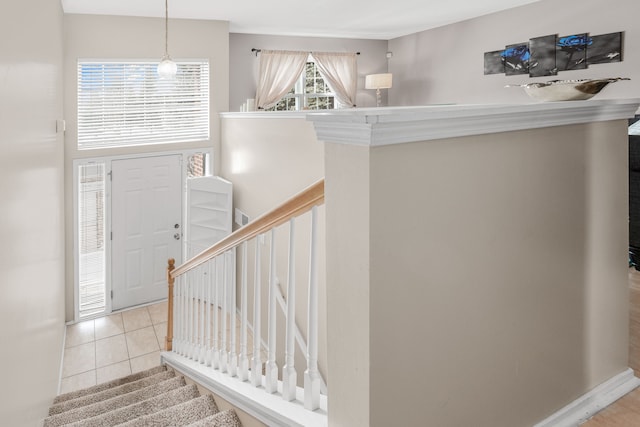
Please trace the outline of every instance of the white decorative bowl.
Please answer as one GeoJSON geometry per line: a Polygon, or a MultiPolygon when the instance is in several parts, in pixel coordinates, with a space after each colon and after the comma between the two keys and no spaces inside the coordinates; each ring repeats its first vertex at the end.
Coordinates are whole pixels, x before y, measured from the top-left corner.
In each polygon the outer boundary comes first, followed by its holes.
{"type": "Polygon", "coordinates": [[[522,87],[530,97],[539,101],[561,101],[584,100],[590,99],[610,83],[616,82],[620,80],[631,80],[628,78],[607,78],[605,79],[560,80],[554,80],[542,83],[533,83],[518,85],[507,85],[504,87],[522,87]]]}

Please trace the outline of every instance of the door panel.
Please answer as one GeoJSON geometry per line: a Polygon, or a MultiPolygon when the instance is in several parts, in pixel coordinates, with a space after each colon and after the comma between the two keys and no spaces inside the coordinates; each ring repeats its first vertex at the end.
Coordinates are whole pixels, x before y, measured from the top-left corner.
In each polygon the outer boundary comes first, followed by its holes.
{"type": "Polygon", "coordinates": [[[118,160],[112,162],[112,286],[113,292],[112,309],[114,310],[154,301],[167,297],[166,269],[168,258],[175,258],[177,263],[181,262],[181,173],[181,156],[175,155],[118,160]]]}

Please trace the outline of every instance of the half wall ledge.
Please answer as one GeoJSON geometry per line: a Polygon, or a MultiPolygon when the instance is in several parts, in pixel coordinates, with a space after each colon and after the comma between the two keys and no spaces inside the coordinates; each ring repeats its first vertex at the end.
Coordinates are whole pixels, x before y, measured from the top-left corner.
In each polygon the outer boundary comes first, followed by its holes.
{"type": "Polygon", "coordinates": [[[628,368],[628,120],[638,110],[640,99],[561,102],[517,105],[453,105],[359,109],[309,113],[305,119],[312,122],[325,151],[326,253],[328,376],[330,395],[329,425],[364,427],[371,425],[471,425],[480,427],[569,426],[582,417],[592,415],[640,383],[628,368]]]}
{"type": "Polygon", "coordinates": [[[640,99],[616,99],[505,105],[447,105],[408,107],[395,107],[339,110],[306,114],[307,120],[313,122],[319,140],[355,145],[378,146],[511,131],[632,118],[640,104],[640,99]]]}

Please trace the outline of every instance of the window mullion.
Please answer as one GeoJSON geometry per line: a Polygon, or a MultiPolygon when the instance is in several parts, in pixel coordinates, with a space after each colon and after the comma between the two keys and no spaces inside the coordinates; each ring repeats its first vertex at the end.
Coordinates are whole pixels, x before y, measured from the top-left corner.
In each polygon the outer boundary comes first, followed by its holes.
{"type": "Polygon", "coordinates": [[[304,98],[304,85],[305,81],[306,69],[305,69],[298,79],[295,86],[295,92],[296,110],[300,111],[304,109],[305,105],[304,98]]]}

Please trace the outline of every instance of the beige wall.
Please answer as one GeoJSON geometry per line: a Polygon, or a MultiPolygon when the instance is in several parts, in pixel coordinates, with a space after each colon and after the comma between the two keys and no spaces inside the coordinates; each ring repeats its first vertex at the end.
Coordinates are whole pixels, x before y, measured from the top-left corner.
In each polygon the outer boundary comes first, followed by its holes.
{"type": "Polygon", "coordinates": [[[503,88],[507,84],[518,84],[556,79],[573,79],[619,77],[630,77],[631,81],[616,83],[605,88],[598,98],[629,98],[640,97],[640,28],[637,24],[638,4],[636,0],[568,0],[560,2],[553,0],[542,0],[524,6],[451,25],[398,38],[389,41],[389,49],[395,55],[389,62],[389,71],[394,74],[394,87],[389,90],[390,105],[421,105],[439,103],[522,103],[533,102],[520,88],[503,88]],[[595,35],[624,31],[623,61],[619,63],[592,65],[586,70],[566,71],[550,77],[530,78],[526,75],[507,76],[501,75],[484,75],[484,52],[499,50],[507,45],[525,42],[534,37],[556,34],[563,36],[587,32],[595,35]]]}
{"type": "MultiPolygon", "coordinates": [[[[166,144],[125,149],[77,150],[77,59],[88,59],[120,60],[125,59],[159,60],[164,52],[164,23],[162,19],[88,15],[64,15],[65,79],[65,116],[67,123],[65,139],[65,184],[68,194],[72,195],[73,160],[80,158],[145,153],[203,147],[214,147],[214,171],[220,170],[219,143],[220,130],[218,113],[228,109],[229,56],[228,51],[228,23],[222,21],[170,20],[169,52],[174,59],[208,59],[210,64],[210,140],[183,144],[166,144]]],[[[67,320],[73,320],[73,282],[73,199],[70,195],[66,201],[66,218],[67,236],[66,240],[67,268],[66,280],[67,286],[67,320]]]]}
{"type": "MultiPolygon", "coordinates": [[[[304,120],[304,115],[294,118],[262,118],[236,117],[222,119],[221,152],[221,175],[233,183],[234,207],[244,211],[252,220],[277,206],[324,176],[323,146],[316,139],[312,124],[304,120]]],[[[307,323],[306,314],[308,281],[309,237],[309,220],[308,215],[296,222],[296,321],[305,337],[307,323]]],[[[320,371],[326,375],[326,314],[324,252],[324,207],[319,212],[319,282],[320,354],[320,371]]],[[[288,225],[283,225],[276,234],[276,250],[277,254],[276,275],[286,295],[288,272],[287,267],[288,225]]],[[[262,339],[267,342],[267,309],[269,266],[269,248],[270,238],[268,235],[262,248],[262,339]]],[[[253,299],[254,244],[249,245],[249,323],[254,324],[252,315],[253,299]]],[[[284,317],[278,307],[278,330],[277,334],[279,353],[284,349],[284,317]]],[[[303,355],[297,350],[296,360],[298,383],[302,384],[305,365],[303,355]]],[[[276,117],[278,113],[260,113],[276,117]]],[[[282,353],[278,358],[282,368],[282,353]]]]}
{"type": "Polygon", "coordinates": [[[330,374],[340,376],[346,387],[331,390],[330,425],[358,426],[417,425],[499,427],[531,426],[627,367],[628,344],[627,237],[626,121],[616,121],[371,148],[350,148],[327,144],[327,243],[338,250],[328,250],[330,374]],[[334,310],[349,310],[346,292],[368,298],[369,340],[368,355],[349,353],[344,337],[356,339],[357,325],[366,321],[366,304],[341,314],[334,310]],[[363,403],[358,395],[369,387],[371,399],[363,403]],[[343,221],[351,222],[356,228],[351,232],[343,221]]]}
{"type": "Polygon", "coordinates": [[[2,197],[0,212],[0,269],[3,273],[2,284],[3,295],[0,304],[0,335],[3,341],[0,356],[0,371],[4,382],[0,392],[0,421],[5,426],[38,426],[57,392],[64,330],[63,140],[62,133],[56,133],[56,120],[62,118],[62,13],[60,3],[47,0],[28,0],[18,2],[5,2],[0,19],[0,145],[0,190],[2,197]]]}
{"type": "MultiPolygon", "coordinates": [[[[325,191],[327,210],[327,276],[327,329],[331,350],[328,355],[328,378],[330,394],[329,407],[329,425],[339,427],[371,426],[373,421],[369,409],[371,405],[371,380],[370,337],[372,333],[370,318],[370,282],[372,278],[370,203],[370,153],[369,148],[325,143],[326,177],[325,191]]],[[[388,393],[404,395],[404,390],[390,389],[388,393]]],[[[384,404],[389,413],[396,413],[396,409],[384,404]]],[[[422,412],[413,408],[411,412],[422,412]]],[[[390,425],[404,425],[396,422],[390,425]]]]}

